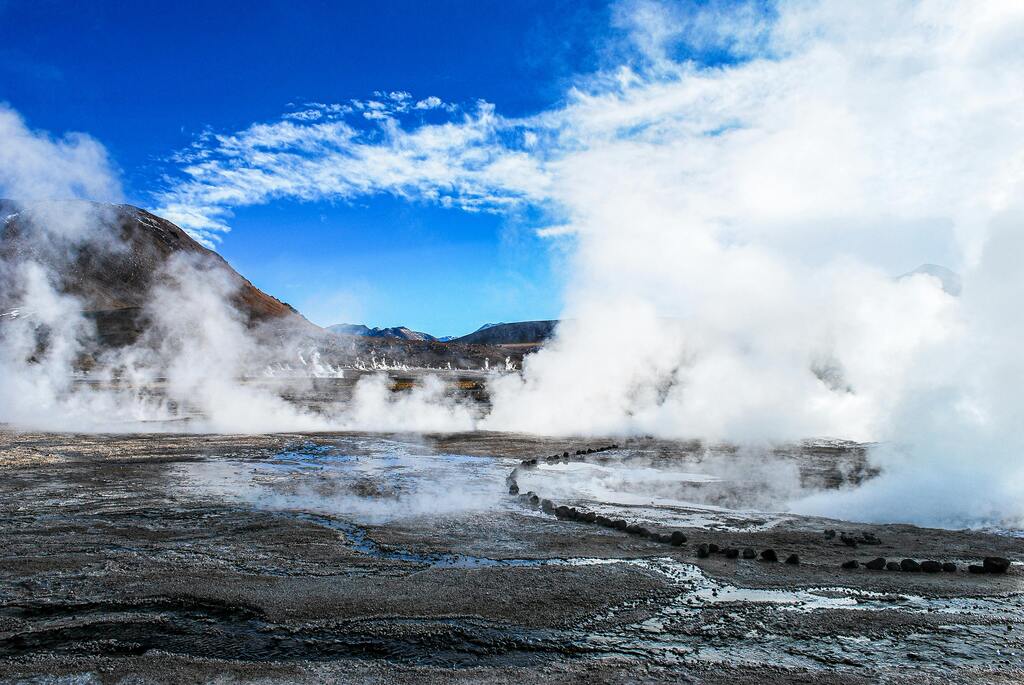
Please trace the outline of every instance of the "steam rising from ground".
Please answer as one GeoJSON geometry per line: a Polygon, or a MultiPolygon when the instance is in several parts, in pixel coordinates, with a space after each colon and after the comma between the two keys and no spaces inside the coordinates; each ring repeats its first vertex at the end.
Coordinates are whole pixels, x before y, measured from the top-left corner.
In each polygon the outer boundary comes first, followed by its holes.
{"type": "MultiPolygon", "coordinates": [[[[671,8],[651,3],[621,4],[618,20],[633,42],[620,64],[579,81],[563,107],[521,120],[488,119],[526,143],[511,152],[532,162],[515,168],[536,175],[554,225],[541,233],[571,244],[572,262],[563,323],[554,342],[527,360],[522,371],[491,380],[492,409],[485,417],[447,397],[437,380],[405,396],[391,396],[383,380],[361,382],[353,405],[315,415],[237,381],[263,353],[224,302],[224,284],[202,264],[172,263],[167,276],[174,298],[155,293],[151,338],[108,366],[136,382],[165,378],[170,398],[196,404],[210,430],[345,428],[429,430],[495,429],[554,434],[644,434],[742,442],[828,436],[877,441],[882,476],[853,491],[796,498],[794,511],[875,520],[907,520],[944,525],[1024,525],[1024,454],[1020,303],[1024,298],[1021,190],[1024,186],[1024,89],[1024,5],[995,2],[781,3],[769,19],[741,6],[671,8]],[[944,263],[963,274],[963,295],[957,298],[927,273],[896,279],[922,262],[944,263]],[[712,67],[678,57],[694,53],[726,56],[712,67]]],[[[28,367],[34,338],[15,331],[4,333],[2,419],[88,428],[97,418],[145,416],[153,408],[136,397],[127,403],[107,392],[68,394],[66,371],[88,326],[36,265],[21,274],[35,316],[59,343],[28,367]]],[[[0,111],[3,136],[19,140],[32,164],[8,166],[0,187],[29,198],[43,159],[56,159],[61,173],[38,184],[40,196],[95,195],[117,187],[99,147],[82,136],[56,141],[27,131],[14,114],[0,111]]],[[[485,172],[472,183],[503,184],[502,176],[485,172]]]]}

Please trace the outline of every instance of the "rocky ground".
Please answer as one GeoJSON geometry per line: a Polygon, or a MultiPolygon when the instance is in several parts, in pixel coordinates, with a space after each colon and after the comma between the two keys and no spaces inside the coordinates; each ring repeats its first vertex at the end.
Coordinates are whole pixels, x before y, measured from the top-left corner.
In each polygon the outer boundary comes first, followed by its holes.
{"type": "Polygon", "coordinates": [[[650,440],[559,440],[481,433],[437,436],[317,435],[223,436],[26,434],[0,431],[0,680],[7,682],[689,682],[1020,682],[1024,674],[1024,539],[1007,535],[856,524],[772,513],[772,504],[795,488],[832,487],[871,476],[860,447],[822,443],[782,447],[759,454],[650,440]],[[861,564],[876,559],[954,562],[956,572],[874,571],[861,564]],[[1014,561],[1006,574],[968,573],[987,556],[1014,561]],[[762,463],[795,478],[770,478],[762,463]],[[761,559],[770,548],[780,561],[761,559]],[[743,559],[747,547],[759,558],[743,559]]]}

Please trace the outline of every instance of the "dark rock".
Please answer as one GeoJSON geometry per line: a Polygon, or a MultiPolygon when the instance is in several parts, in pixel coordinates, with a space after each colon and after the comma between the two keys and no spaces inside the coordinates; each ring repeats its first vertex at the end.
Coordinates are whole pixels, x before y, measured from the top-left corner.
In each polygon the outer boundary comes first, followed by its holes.
{"type": "Polygon", "coordinates": [[[1010,566],[1010,562],[1008,559],[999,557],[986,557],[983,561],[983,567],[987,573],[998,574],[1006,573],[1010,566]]]}
{"type": "Polygon", "coordinates": [[[859,540],[860,544],[874,545],[878,545],[882,543],[878,537],[872,533],[868,532],[863,532],[859,540]]]}
{"type": "Polygon", "coordinates": [[[566,452],[563,452],[562,457],[564,459],[568,459],[569,457],[570,456],[568,451],[564,451],[566,452]]]}
{"type": "Polygon", "coordinates": [[[973,574],[983,574],[988,573],[984,566],[980,565],[975,565],[973,564],[968,566],[968,571],[973,574]]]}
{"type": "Polygon", "coordinates": [[[568,515],[569,520],[579,520],[580,512],[575,508],[569,508],[568,515]]]}
{"type": "Polygon", "coordinates": [[[841,533],[840,538],[841,542],[845,545],[852,548],[855,548],[859,545],[856,539],[848,535],[845,533],[841,533]]]}
{"type": "Polygon", "coordinates": [[[519,493],[519,488],[516,482],[513,481],[509,486],[509,494],[514,495],[520,494],[519,493]]]}
{"type": "Polygon", "coordinates": [[[697,556],[700,558],[705,558],[709,557],[710,553],[709,548],[707,544],[700,544],[697,548],[697,556]]]}
{"type": "Polygon", "coordinates": [[[942,565],[942,571],[944,572],[955,573],[957,570],[957,565],[952,562],[944,562],[942,565]]]}
{"type": "Polygon", "coordinates": [[[921,565],[916,561],[912,559],[904,559],[900,562],[901,570],[904,572],[917,572],[921,571],[921,565]]]}
{"type": "Polygon", "coordinates": [[[774,549],[769,548],[762,551],[760,556],[762,561],[771,562],[777,562],[778,558],[777,554],[774,549]]]}
{"type": "Polygon", "coordinates": [[[892,561],[886,563],[885,568],[888,571],[901,571],[901,566],[899,562],[892,561]]]}
{"type": "Polygon", "coordinates": [[[724,552],[725,557],[729,559],[737,559],[740,553],[739,549],[735,548],[726,548],[724,552]]]}
{"type": "Polygon", "coordinates": [[[569,507],[562,505],[555,508],[554,512],[557,518],[561,519],[565,519],[569,518],[569,507]]]}
{"type": "Polygon", "coordinates": [[[751,548],[744,548],[742,551],[742,557],[745,559],[754,559],[757,555],[755,550],[751,548]]]}
{"type": "Polygon", "coordinates": [[[539,504],[540,502],[540,498],[535,494],[529,494],[529,500],[531,504],[535,506],[539,504]]]}
{"type": "Polygon", "coordinates": [[[625,529],[627,533],[632,534],[637,534],[640,528],[638,524],[633,523],[628,525],[625,529]]]}
{"type": "Polygon", "coordinates": [[[555,510],[555,505],[551,500],[547,499],[542,499],[540,504],[543,511],[549,513],[553,513],[555,510]]]}
{"type": "Polygon", "coordinates": [[[604,516],[596,516],[595,522],[599,525],[607,527],[611,527],[613,522],[610,518],[604,516]]]}
{"type": "Polygon", "coordinates": [[[634,534],[640,537],[649,538],[650,536],[650,531],[646,527],[638,526],[635,531],[634,534]]]}
{"type": "Polygon", "coordinates": [[[927,560],[921,563],[921,570],[927,573],[938,573],[942,571],[942,565],[940,562],[932,560],[927,560]]]}
{"type": "Polygon", "coordinates": [[[832,529],[827,529],[824,531],[824,535],[825,539],[834,539],[836,535],[836,531],[832,529]]]}
{"type": "Polygon", "coordinates": [[[580,515],[580,519],[588,523],[592,523],[596,522],[597,515],[593,512],[585,512],[580,515]]]}
{"type": "Polygon", "coordinates": [[[865,563],[865,567],[871,570],[882,570],[886,568],[887,560],[884,558],[879,557],[865,563]]]}
{"type": "Polygon", "coordinates": [[[676,546],[679,546],[687,542],[687,536],[680,531],[673,531],[670,536],[670,543],[676,546]]]}
{"type": "Polygon", "coordinates": [[[800,560],[798,554],[791,554],[786,558],[785,563],[791,565],[800,565],[800,560]]]}
{"type": "Polygon", "coordinates": [[[709,553],[717,553],[721,550],[720,549],[718,545],[713,543],[708,544],[709,553]]]}
{"type": "Polygon", "coordinates": [[[628,526],[627,522],[625,520],[620,519],[612,521],[612,525],[613,527],[619,530],[626,530],[628,526]]]}
{"type": "Polygon", "coordinates": [[[843,569],[857,569],[859,566],[859,562],[856,560],[850,560],[845,562],[841,565],[843,569]]]}

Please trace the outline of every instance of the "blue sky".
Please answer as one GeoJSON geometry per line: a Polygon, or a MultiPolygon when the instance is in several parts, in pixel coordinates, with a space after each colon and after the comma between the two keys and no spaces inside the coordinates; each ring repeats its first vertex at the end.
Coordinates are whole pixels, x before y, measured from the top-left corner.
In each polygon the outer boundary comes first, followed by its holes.
{"type": "MultiPolygon", "coordinates": [[[[183,161],[173,157],[207,135],[240,132],[259,122],[286,123],[282,116],[305,111],[307,103],[389,102],[386,93],[408,93],[407,131],[425,123],[473,116],[481,99],[506,118],[525,117],[560,104],[575,74],[592,72],[604,58],[614,10],[604,3],[572,1],[343,3],[339,2],[108,2],[82,3],[12,0],[0,3],[0,99],[20,113],[30,127],[60,135],[68,131],[84,131],[104,145],[120,173],[127,201],[154,209],[167,203],[159,194],[182,179],[183,161]]],[[[405,325],[440,335],[465,333],[488,321],[552,318],[560,313],[563,263],[549,242],[534,235],[538,214],[524,201],[496,212],[489,197],[479,198],[484,211],[463,211],[461,197],[450,207],[436,201],[430,190],[397,191],[386,183],[367,191],[338,196],[320,192],[309,200],[272,194],[256,202],[223,207],[230,232],[210,234],[217,249],[258,286],[298,307],[320,325],[352,320],[373,325],[405,325]]],[[[356,126],[373,140],[372,120],[357,118],[356,126]]]]}

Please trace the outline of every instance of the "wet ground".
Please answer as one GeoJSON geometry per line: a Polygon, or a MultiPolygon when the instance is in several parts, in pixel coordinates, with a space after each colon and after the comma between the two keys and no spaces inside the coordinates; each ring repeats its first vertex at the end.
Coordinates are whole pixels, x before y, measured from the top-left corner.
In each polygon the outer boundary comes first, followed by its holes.
{"type": "Polygon", "coordinates": [[[777,513],[793,487],[830,488],[872,476],[859,446],[821,443],[748,451],[649,440],[579,441],[480,433],[455,435],[87,436],[1,432],[0,437],[0,680],[19,682],[616,682],[1021,682],[1024,668],[1024,539],[1008,535],[855,524],[777,513]],[[922,573],[840,568],[844,561],[876,558],[953,561],[956,572],[922,573]],[[988,555],[1015,561],[1007,574],[971,574],[966,569],[988,555]],[[726,557],[728,548],[777,551],[779,562],[726,557]],[[862,541],[855,549],[839,540],[846,533],[862,541]],[[598,522],[627,521],[631,532],[598,522]],[[723,550],[698,557],[702,543],[723,550]],[[672,531],[686,535],[686,543],[669,542],[672,531]]]}

